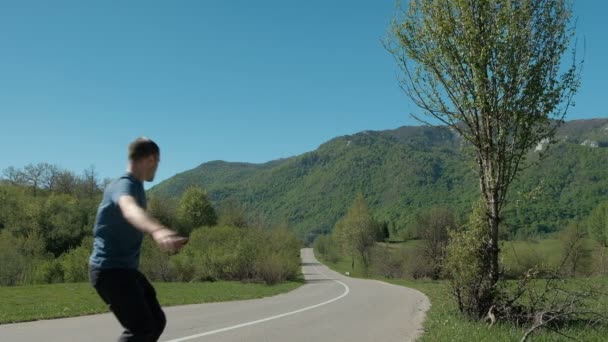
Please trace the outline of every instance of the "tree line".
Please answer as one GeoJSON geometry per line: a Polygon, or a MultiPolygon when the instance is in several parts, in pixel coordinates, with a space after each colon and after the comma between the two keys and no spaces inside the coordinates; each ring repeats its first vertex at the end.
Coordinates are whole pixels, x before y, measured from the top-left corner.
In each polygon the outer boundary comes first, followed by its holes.
{"type": "MultiPolygon", "coordinates": [[[[80,175],[47,163],[29,164],[21,169],[10,167],[4,170],[0,183],[0,285],[14,285],[36,283],[75,282],[88,280],[88,260],[92,246],[92,232],[97,208],[104,188],[111,180],[100,181],[93,167],[86,170],[80,175]]],[[[169,281],[215,280],[220,279],[258,281],[273,283],[297,278],[299,274],[299,242],[286,226],[270,226],[261,220],[250,219],[257,216],[246,213],[234,198],[220,204],[219,212],[212,205],[204,189],[192,186],[177,201],[154,197],[148,199],[148,212],[164,224],[191,238],[189,245],[181,254],[172,256],[160,251],[146,239],[141,264],[142,269],[154,280],[169,281]],[[237,258],[227,258],[237,255],[238,247],[258,242],[263,237],[267,243],[261,243],[265,248],[245,251],[237,258]],[[240,269],[244,259],[251,264],[246,272],[223,272],[229,269],[240,269]],[[198,249],[215,251],[201,256],[198,249]],[[214,236],[226,234],[223,240],[214,236]]]]}

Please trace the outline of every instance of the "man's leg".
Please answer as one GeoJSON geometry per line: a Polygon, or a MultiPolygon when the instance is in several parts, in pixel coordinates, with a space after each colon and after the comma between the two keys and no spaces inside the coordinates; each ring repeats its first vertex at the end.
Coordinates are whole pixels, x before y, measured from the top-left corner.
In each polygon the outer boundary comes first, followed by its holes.
{"type": "Polygon", "coordinates": [[[142,283],[138,272],[134,270],[124,270],[115,269],[100,271],[99,278],[95,286],[98,293],[114,314],[125,330],[118,340],[122,342],[140,342],[157,341],[159,335],[158,330],[158,322],[152,308],[148,305],[148,301],[146,297],[146,290],[142,283]]]}
{"type": "Polygon", "coordinates": [[[156,292],[151,284],[144,275],[139,272],[139,274],[141,285],[144,291],[144,295],[151,312],[155,319],[156,323],[156,329],[157,333],[156,338],[158,339],[164,330],[166,323],[166,317],[157,299],[156,292]]]}

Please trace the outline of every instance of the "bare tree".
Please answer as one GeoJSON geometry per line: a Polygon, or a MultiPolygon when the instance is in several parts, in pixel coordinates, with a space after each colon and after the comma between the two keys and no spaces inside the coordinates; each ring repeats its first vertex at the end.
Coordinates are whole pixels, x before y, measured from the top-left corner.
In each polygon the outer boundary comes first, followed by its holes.
{"type": "Polygon", "coordinates": [[[9,167],[3,170],[3,177],[9,184],[16,185],[24,185],[26,184],[25,177],[24,173],[20,170],[12,166],[9,167]]]}
{"type": "Polygon", "coordinates": [[[431,278],[438,279],[440,275],[443,261],[446,254],[446,249],[448,242],[448,232],[457,227],[453,213],[447,208],[434,207],[417,215],[415,220],[417,234],[423,241],[421,248],[422,254],[427,257],[431,264],[431,278]]]}
{"type": "Polygon", "coordinates": [[[83,193],[87,196],[90,196],[94,194],[99,191],[98,176],[96,171],[94,165],[91,165],[90,167],[84,170],[81,179],[81,184],[83,193]]]}

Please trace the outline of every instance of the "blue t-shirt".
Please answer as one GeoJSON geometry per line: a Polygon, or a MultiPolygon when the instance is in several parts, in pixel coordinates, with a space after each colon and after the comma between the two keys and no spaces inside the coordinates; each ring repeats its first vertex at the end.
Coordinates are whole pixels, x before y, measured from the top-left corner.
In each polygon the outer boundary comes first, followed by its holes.
{"type": "Polygon", "coordinates": [[[93,251],[88,262],[92,269],[138,269],[140,252],[143,237],[143,233],[130,224],[124,217],[118,204],[119,198],[124,195],[129,195],[133,197],[141,208],[146,209],[147,204],[143,184],[130,173],[126,174],[114,181],[106,188],[100,205],[98,209],[93,233],[94,237],[93,251]]]}

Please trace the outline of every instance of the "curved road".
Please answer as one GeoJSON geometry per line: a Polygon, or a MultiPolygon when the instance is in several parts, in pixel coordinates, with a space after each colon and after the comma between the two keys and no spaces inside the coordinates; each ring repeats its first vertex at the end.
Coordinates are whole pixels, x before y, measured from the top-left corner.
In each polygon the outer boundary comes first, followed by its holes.
{"type": "MultiPolygon", "coordinates": [[[[384,342],[413,340],[420,334],[425,312],[430,306],[428,299],[418,291],[377,281],[350,278],[332,271],[316,261],[311,249],[302,249],[303,270],[307,283],[292,292],[263,299],[179,306],[165,308],[168,325],[160,341],[172,342],[193,341],[220,342],[236,341],[259,342],[341,341],[356,342],[373,341],[384,342]]],[[[0,340],[16,342],[42,341],[46,342],[83,341],[115,341],[121,330],[111,313],[82,317],[0,325],[0,340]]]]}

